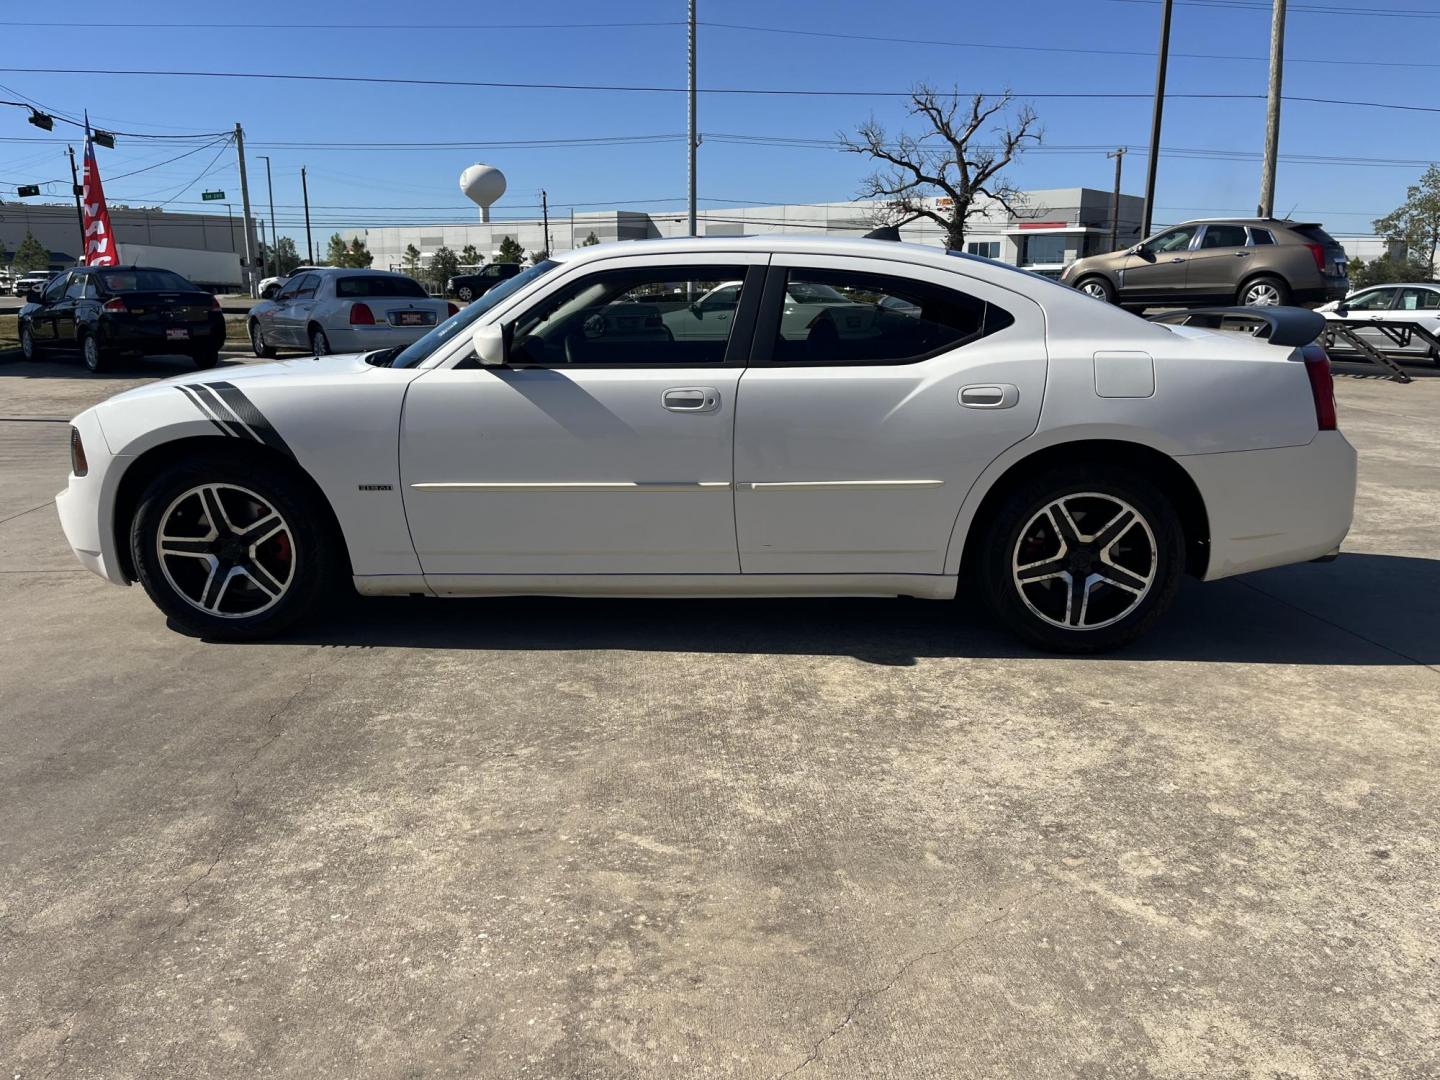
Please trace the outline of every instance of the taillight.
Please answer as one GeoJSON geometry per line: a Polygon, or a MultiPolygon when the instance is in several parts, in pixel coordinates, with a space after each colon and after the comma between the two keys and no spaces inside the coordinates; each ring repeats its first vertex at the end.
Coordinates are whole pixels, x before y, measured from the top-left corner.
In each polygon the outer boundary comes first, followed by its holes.
{"type": "Polygon", "coordinates": [[[375,317],[366,303],[353,303],[350,308],[349,321],[350,325],[375,325],[375,317]]]}
{"type": "Polygon", "coordinates": [[[123,298],[117,297],[104,303],[102,307],[103,311],[115,313],[125,313],[129,310],[123,298]]]}
{"type": "Polygon", "coordinates": [[[88,472],[88,464],[80,434],[78,429],[71,427],[70,447],[72,470],[73,475],[80,477],[86,476],[88,472]]]}
{"type": "Polygon", "coordinates": [[[1324,245],[1316,243],[1311,243],[1305,245],[1311,253],[1316,265],[1318,271],[1323,272],[1325,267],[1325,250],[1324,245]]]}
{"type": "Polygon", "coordinates": [[[1321,346],[1312,344],[1304,347],[1302,353],[1314,403],[1318,430],[1323,431],[1333,431],[1338,429],[1337,413],[1332,373],[1328,356],[1321,346]]]}
{"type": "Polygon", "coordinates": [[[222,309],[218,298],[212,295],[211,300],[211,306],[212,310],[218,311],[222,309]]]}
{"type": "Polygon", "coordinates": [[[453,302],[447,302],[448,311],[448,315],[452,317],[459,313],[459,307],[453,302]]]}

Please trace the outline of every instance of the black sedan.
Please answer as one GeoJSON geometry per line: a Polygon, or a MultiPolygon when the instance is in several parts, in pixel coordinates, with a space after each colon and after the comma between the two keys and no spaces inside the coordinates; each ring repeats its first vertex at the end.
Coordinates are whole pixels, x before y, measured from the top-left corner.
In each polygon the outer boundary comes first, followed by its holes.
{"type": "Polygon", "coordinates": [[[170,270],[144,267],[78,267],[58,275],[39,290],[30,291],[19,314],[19,330],[23,355],[30,360],[47,351],[78,351],[91,372],[104,371],[119,355],[181,354],[190,356],[198,368],[214,367],[225,339],[225,324],[218,300],[170,270]]]}
{"type": "Polygon", "coordinates": [[[454,295],[466,304],[479,297],[502,281],[517,275],[522,269],[518,263],[493,263],[479,269],[475,273],[459,275],[449,278],[446,285],[447,295],[454,295]]]}

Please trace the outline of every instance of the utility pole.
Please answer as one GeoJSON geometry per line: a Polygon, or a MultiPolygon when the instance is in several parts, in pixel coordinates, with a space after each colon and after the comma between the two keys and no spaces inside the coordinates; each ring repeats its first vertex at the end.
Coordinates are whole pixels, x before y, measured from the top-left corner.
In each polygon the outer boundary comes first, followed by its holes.
{"type": "Polygon", "coordinates": [[[1273,216],[1281,105],[1284,37],[1286,14],[1286,0],[1273,0],[1265,150],[1264,155],[1258,216],[1268,218],[1273,216]]]}
{"type": "Polygon", "coordinates": [[[81,204],[81,194],[82,188],[79,182],[78,177],[73,146],[67,146],[67,151],[69,156],[70,170],[72,174],[72,190],[75,202],[80,236],[80,258],[82,266],[86,263],[87,244],[85,235],[83,210],[81,204]]]}
{"type": "Polygon", "coordinates": [[[1155,186],[1160,150],[1160,142],[1173,5],[1173,0],[1163,0],[1162,17],[1150,145],[1141,234],[1142,239],[1150,234],[1153,219],[1155,186]]]}
{"type": "Polygon", "coordinates": [[[1110,251],[1118,250],[1118,224],[1123,158],[1127,151],[1127,147],[1121,147],[1112,153],[1107,151],[1106,157],[1115,159],[1116,164],[1111,206],[1110,251]]]}
{"type": "Polygon", "coordinates": [[[310,216],[308,200],[308,189],[306,175],[306,169],[303,165],[301,169],[302,191],[304,210],[307,245],[307,256],[308,264],[313,265],[315,260],[313,252],[313,242],[311,234],[310,216]]]}
{"type": "Polygon", "coordinates": [[[235,250],[235,245],[233,211],[232,204],[226,202],[227,218],[229,226],[229,233],[232,253],[235,250]]]}
{"type": "Polygon", "coordinates": [[[273,186],[271,172],[271,160],[269,155],[256,155],[266,160],[267,187],[270,215],[270,231],[271,237],[266,249],[270,253],[273,260],[273,276],[279,276],[278,251],[278,231],[275,224],[275,215],[273,197],[273,186]]]}
{"type": "Polygon", "coordinates": [[[688,0],[688,201],[688,236],[697,236],[697,150],[698,146],[697,119],[696,0],[688,0]]]}
{"type": "Polygon", "coordinates": [[[551,239],[548,218],[548,197],[546,191],[543,189],[539,192],[542,200],[542,214],[544,238],[544,249],[547,255],[551,252],[551,239]]]}
{"type": "Polygon", "coordinates": [[[245,271],[244,275],[247,291],[253,298],[256,294],[257,277],[254,272],[255,229],[252,217],[244,152],[243,131],[241,124],[236,122],[234,138],[237,152],[242,199],[243,229],[245,253],[245,271]]]}

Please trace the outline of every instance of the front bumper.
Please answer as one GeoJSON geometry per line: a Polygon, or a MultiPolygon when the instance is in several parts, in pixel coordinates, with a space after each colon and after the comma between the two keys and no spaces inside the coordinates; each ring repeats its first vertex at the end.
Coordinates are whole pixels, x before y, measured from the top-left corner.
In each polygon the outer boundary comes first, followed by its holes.
{"type": "Polygon", "coordinates": [[[126,460],[111,455],[94,409],[76,416],[72,424],[80,434],[88,463],[87,475],[80,477],[70,474],[66,488],[55,496],[55,504],[65,538],[82,566],[113,584],[122,585],[130,584],[121,567],[115,539],[113,515],[115,490],[126,460]]]}
{"type": "Polygon", "coordinates": [[[1356,452],[1339,431],[1324,431],[1307,445],[1254,451],[1181,456],[1176,459],[1195,481],[1206,507],[1210,529],[1210,554],[1204,580],[1214,580],[1257,570],[1316,559],[1336,551],[1351,526],[1356,485],[1356,452]]]}

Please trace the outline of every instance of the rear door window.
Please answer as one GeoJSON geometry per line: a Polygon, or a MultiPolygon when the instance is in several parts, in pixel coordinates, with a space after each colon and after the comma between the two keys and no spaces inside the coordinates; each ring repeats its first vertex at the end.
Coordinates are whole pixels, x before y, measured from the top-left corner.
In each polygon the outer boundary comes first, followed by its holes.
{"type": "Polygon", "coordinates": [[[1220,224],[1206,225],[1200,244],[1201,249],[1244,246],[1246,242],[1246,232],[1243,226],[1220,224]]]}
{"type": "Polygon", "coordinates": [[[763,343],[755,361],[774,365],[892,365],[918,362],[970,343],[1013,324],[1013,318],[1002,309],[963,292],[923,281],[855,271],[795,268],[788,271],[784,299],[778,327],[772,329],[767,349],[763,343]]]}
{"type": "Polygon", "coordinates": [[[1440,291],[1427,288],[1403,288],[1400,292],[1398,301],[1395,306],[1397,310],[1412,311],[1431,311],[1440,309],[1440,291]]]}
{"type": "Polygon", "coordinates": [[[300,300],[314,298],[320,280],[318,275],[312,274],[306,274],[296,284],[296,290],[293,295],[293,299],[300,300]]]}

